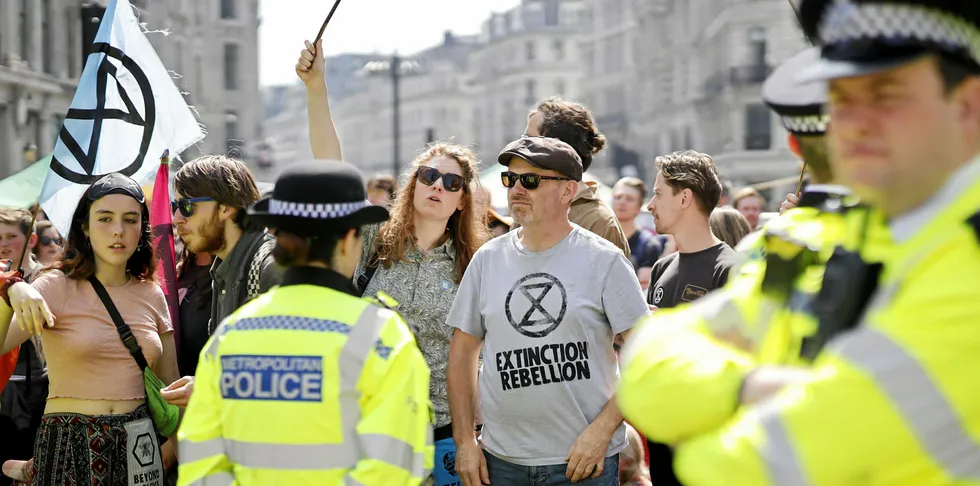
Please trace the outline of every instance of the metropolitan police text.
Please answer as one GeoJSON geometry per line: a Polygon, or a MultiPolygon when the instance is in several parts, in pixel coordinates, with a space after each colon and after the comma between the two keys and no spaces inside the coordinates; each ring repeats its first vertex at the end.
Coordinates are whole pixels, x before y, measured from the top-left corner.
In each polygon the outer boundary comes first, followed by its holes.
{"type": "Polygon", "coordinates": [[[221,384],[222,396],[227,399],[301,401],[320,401],[322,389],[322,356],[303,356],[243,355],[228,355],[221,357],[221,384]]]}
{"type": "Polygon", "coordinates": [[[500,373],[502,389],[506,390],[592,378],[588,360],[588,343],[584,342],[552,344],[500,352],[496,354],[497,369],[500,373]]]}

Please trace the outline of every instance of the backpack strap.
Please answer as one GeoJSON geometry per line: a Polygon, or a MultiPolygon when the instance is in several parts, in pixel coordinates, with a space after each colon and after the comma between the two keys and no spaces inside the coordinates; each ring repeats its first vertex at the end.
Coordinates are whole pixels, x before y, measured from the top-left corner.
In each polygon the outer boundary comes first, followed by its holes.
{"type": "Polygon", "coordinates": [[[257,297],[261,292],[261,274],[264,262],[271,253],[275,245],[275,240],[270,240],[262,243],[254,255],[250,263],[247,278],[247,291],[246,302],[250,301],[257,297]]]}

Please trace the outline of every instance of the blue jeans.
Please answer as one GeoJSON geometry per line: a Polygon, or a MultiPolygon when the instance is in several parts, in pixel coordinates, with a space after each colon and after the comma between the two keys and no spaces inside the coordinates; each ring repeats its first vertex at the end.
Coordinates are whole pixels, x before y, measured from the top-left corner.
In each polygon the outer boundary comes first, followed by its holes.
{"type": "Polygon", "coordinates": [[[567,485],[582,486],[619,486],[619,454],[605,458],[601,475],[594,479],[588,477],[573,484],[566,476],[567,464],[563,464],[539,466],[521,466],[504,461],[484,451],[491,485],[512,486],[563,486],[567,485]]]}

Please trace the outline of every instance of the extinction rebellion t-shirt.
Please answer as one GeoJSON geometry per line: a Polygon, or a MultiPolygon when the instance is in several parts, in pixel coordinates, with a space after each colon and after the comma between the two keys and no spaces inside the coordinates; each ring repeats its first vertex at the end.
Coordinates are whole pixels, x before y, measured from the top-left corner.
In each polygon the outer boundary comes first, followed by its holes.
{"type": "MultiPolygon", "coordinates": [[[[475,255],[462,280],[446,324],[484,340],[484,363],[479,381],[483,427],[481,442],[488,452],[507,462],[524,466],[561,464],[577,436],[593,421],[614,394],[620,376],[613,344],[614,335],[624,332],[649,311],[633,268],[619,248],[590,232],[576,226],[559,244],[539,253],[523,248],[516,230],[485,244],[475,255]]],[[[626,444],[625,428],[621,425],[608,445],[607,456],[618,453],[626,444]]]]}

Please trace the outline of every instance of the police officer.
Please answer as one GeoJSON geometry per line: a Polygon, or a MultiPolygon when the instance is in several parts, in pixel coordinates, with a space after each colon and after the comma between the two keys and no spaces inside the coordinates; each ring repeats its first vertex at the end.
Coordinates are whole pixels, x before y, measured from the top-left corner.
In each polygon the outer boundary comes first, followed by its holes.
{"type": "Polygon", "coordinates": [[[348,163],[325,163],[320,162],[294,164],[280,175],[271,196],[256,203],[248,214],[276,234],[275,260],[287,268],[282,285],[238,310],[222,323],[202,352],[194,391],[179,431],[180,484],[307,484],[418,485],[431,471],[433,451],[429,399],[429,371],[406,323],[398,314],[375,302],[359,299],[351,279],[362,248],[360,226],[388,220],[386,208],[368,204],[362,175],[348,163]]]}
{"type": "MultiPolygon", "coordinates": [[[[925,0],[886,1],[804,0],[800,9],[805,31],[821,43],[821,58],[805,74],[829,81],[828,113],[835,127],[827,134],[834,173],[864,200],[878,206],[887,220],[894,247],[884,254],[882,268],[862,256],[839,251],[828,263],[826,273],[872,273],[859,293],[835,295],[838,307],[858,310],[853,332],[839,334],[824,347],[811,370],[783,369],[780,375],[750,363],[737,363],[738,387],[728,390],[743,399],[741,411],[723,427],[678,440],[675,467],[685,484],[980,484],[980,448],[976,439],[980,424],[980,396],[976,395],[974,371],[980,363],[980,340],[975,325],[980,306],[980,181],[980,7],[977,2],[925,0]]],[[[655,350],[644,360],[646,369],[668,368],[681,362],[664,350],[655,350]]]]}
{"type": "MultiPolygon", "coordinates": [[[[683,348],[682,342],[696,342],[703,353],[677,354],[674,363],[684,358],[696,366],[661,369],[644,360],[644,354],[625,353],[622,385],[617,397],[626,417],[642,432],[667,444],[714,429],[732,416],[731,398],[746,372],[759,365],[806,365],[815,357],[823,343],[842,328],[828,325],[821,329],[813,308],[824,282],[824,267],[835,246],[847,240],[848,235],[860,235],[867,241],[867,232],[854,231],[852,220],[864,220],[869,210],[858,205],[845,187],[834,185],[823,142],[828,120],[822,111],[826,98],[826,83],[800,83],[797,74],[819,58],[819,49],[810,48],[789,59],[775,70],[763,85],[763,98],[776,113],[789,133],[791,147],[804,161],[814,182],[803,191],[800,206],[787,210],[744,239],[737,249],[742,260],[723,289],[682,310],[656,313],[656,326],[643,326],[638,334],[641,343],[630,349],[647,349],[652,346],[683,348]],[[678,322],[679,329],[666,340],[667,322],[678,322]],[[704,362],[714,361],[713,373],[704,373],[704,362]]],[[[659,459],[656,475],[664,484],[678,484],[670,469],[671,461],[659,459]]],[[[881,235],[882,227],[877,224],[872,235],[881,235]]]]}

